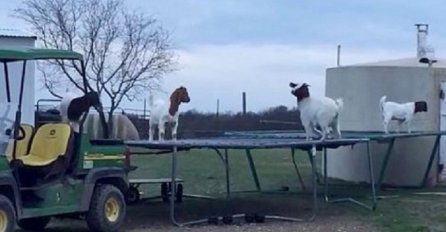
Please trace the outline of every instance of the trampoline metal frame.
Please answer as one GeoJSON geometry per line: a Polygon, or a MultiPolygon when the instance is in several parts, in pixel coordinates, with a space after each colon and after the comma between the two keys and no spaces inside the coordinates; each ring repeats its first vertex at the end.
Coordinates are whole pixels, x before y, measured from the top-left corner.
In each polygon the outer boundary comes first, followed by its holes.
{"type": "MultiPolygon", "coordinates": [[[[278,215],[265,215],[265,219],[274,220],[279,220],[293,222],[311,222],[316,218],[317,212],[317,195],[318,195],[316,179],[316,166],[315,162],[317,153],[317,150],[325,150],[329,147],[335,147],[351,145],[364,142],[368,144],[369,140],[361,138],[362,139],[346,139],[319,141],[312,140],[308,141],[295,141],[298,143],[289,143],[290,140],[274,139],[278,144],[273,143],[256,145],[252,144],[244,146],[241,143],[234,146],[230,144],[207,144],[203,142],[193,143],[189,143],[179,140],[176,142],[164,142],[159,143],[149,142],[144,143],[126,142],[128,146],[142,146],[146,148],[152,148],[156,149],[161,147],[171,149],[171,174],[172,192],[176,192],[177,160],[178,150],[202,149],[207,148],[215,151],[220,157],[225,165],[226,185],[226,195],[228,199],[231,193],[230,186],[230,179],[229,156],[228,149],[244,149],[246,153],[252,176],[256,186],[256,190],[260,192],[262,191],[252,155],[251,150],[256,149],[291,148],[294,157],[294,149],[299,149],[308,151],[312,170],[312,208],[310,216],[306,218],[289,217],[278,215]],[[224,148],[224,154],[219,150],[224,148]]],[[[207,223],[208,218],[179,222],[176,217],[175,198],[172,193],[170,196],[170,219],[173,224],[180,227],[198,224],[207,223]]],[[[242,218],[246,216],[244,213],[233,215],[233,218],[242,218]]],[[[374,201],[377,201],[374,189],[372,193],[374,201]]],[[[360,205],[364,205],[357,201],[349,200],[360,205]]],[[[370,180],[374,180],[373,175],[370,180]]],[[[367,154],[371,157],[370,153],[367,154]]]]}

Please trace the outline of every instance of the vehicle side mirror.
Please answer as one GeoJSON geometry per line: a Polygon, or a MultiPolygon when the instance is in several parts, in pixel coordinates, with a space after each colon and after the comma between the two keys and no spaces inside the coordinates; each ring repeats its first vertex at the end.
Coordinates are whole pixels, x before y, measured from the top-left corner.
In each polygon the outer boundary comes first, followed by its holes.
{"type": "Polygon", "coordinates": [[[5,130],[5,135],[7,136],[11,136],[12,134],[12,130],[9,128],[5,130]]]}

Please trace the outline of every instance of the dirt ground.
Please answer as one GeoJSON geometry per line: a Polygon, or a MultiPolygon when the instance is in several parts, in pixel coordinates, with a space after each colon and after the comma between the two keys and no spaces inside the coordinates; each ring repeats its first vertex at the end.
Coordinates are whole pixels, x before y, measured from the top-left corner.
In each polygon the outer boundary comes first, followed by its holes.
{"type": "MultiPolygon", "coordinates": [[[[220,224],[216,226],[214,225],[202,224],[194,226],[179,228],[172,225],[169,218],[169,205],[158,201],[152,201],[128,207],[127,218],[123,231],[139,232],[146,231],[213,231],[217,232],[230,231],[272,231],[276,232],[285,231],[299,231],[324,232],[333,231],[337,232],[360,231],[369,232],[382,231],[362,219],[350,211],[344,209],[340,206],[327,205],[320,202],[319,211],[317,216],[314,222],[306,222],[298,223],[268,220],[263,223],[254,223],[248,224],[240,219],[235,220],[233,224],[229,225],[220,224]]],[[[196,200],[188,199],[177,207],[178,213],[177,220],[181,222],[187,220],[206,218],[210,215],[222,215],[246,212],[255,212],[287,216],[300,217],[308,217],[311,213],[310,205],[307,204],[308,201],[300,201],[295,198],[286,196],[287,199],[273,197],[255,196],[254,199],[244,197],[227,201],[221,200],[196,200]]],[[[50,224],[47,231],[62,231],[66,232],[75,231],[88,231],[85,221],[68,219],[61,220],[55,219],[50,224]]]]}

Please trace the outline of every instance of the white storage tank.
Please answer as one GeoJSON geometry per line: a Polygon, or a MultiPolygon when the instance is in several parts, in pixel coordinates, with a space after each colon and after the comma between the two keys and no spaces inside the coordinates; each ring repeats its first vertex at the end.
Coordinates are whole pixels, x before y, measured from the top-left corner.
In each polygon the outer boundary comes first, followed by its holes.
{"type": "MultiPolygon", "coordinates": [[[[381,112],[379,105],[379,100],[383,95],[387,95],[387,101],[403,102],[418,101],[426,101],[428,105],[428,112],[416,113],[411,127],[413,131],[437,131],[441,128],[446,129],[446,119],[443,123],[440,115],[443,101],[441,97],[442,83],[446,83],[446,61],[440,59],[434,64],[421,63],[420,59],[428,57],[427,61],[432,61],[433,49],[422,50],[419,45],[417,49],[417,57],[329,68],[326,71],[326,96],[335,98],[342,97],[344,101],[344,107],[340,122],[342,130],[359,131],[383,131],[381,112]]],[[[421,138],[400,139],[396,140],[383,183],[396,186],[417,186],[421,183],[436,137],[423,137],[421,138]]],[[[352,149],[348,147],[328,151],[327,169],[329,177],[356,182],[369,182],[369,175],[365,145],[357,145],[352,149]]],[[[371,150],[374,160],[374,167],[375,177],[379,179],[379,173],[388,144],[382,144],[372,143],[371,150]]],[[[443,159],[435,159],[429,177],[435,179],[438,163],[443,163],[443,159]]],[[[397,123],[392,121],[389,131],[395,131],[397,123]]],[[[444,143],[442,140],[440,150],[444,153],[444,143]]],[[[404,125],[402,131],[407,131],[404,125]]],[[[446,113],[446,108],[442,108],[446,113]]]]}

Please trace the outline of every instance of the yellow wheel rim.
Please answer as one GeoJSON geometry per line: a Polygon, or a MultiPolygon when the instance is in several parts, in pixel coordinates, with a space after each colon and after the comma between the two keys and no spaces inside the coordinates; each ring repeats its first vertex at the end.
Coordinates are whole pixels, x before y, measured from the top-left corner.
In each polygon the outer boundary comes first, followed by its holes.
{"type": "Polygon", "coordinates": [[[105,215],[108,221],[113,222],[117,221],[120,215],[120,206],[118,202],[115,198],[110,198],[106,201],[105,208],[105,215]]]}
{"type": "Polygon", "coordinates": [[[0,231],[6,231],[8,224],[8,218],[6,212],[2,210],[0,210],[0,231]]]}

